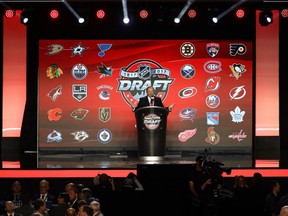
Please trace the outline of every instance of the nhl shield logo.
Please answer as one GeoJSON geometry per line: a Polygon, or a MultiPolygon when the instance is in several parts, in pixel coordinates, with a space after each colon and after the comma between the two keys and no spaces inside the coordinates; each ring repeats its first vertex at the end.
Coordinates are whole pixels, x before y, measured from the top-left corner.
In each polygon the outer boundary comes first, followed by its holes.
{"type": "Polygon", "coordinates": [[[138,77],[141,79],[145,80],[150,79],[151,75],[151,66],[147,64],[148,65],[141,64],[143,65],[139,65],[138,68],[138,77]]]}
{"type": "Polygon", "coordinates": [[[106,122],[110,120],[111,116],[111,109],[106,107],[101,107],[103,108],[99,108],[99,118],[102,122],[106,122]]]}
{"type": "Polygon", "coordinates": [[[208,43],[207,45],[206,43],[206,48],[207,52],[211,57],[215,57],[218,53],[220,48],[220,45],[217,43],[208,43]]]}

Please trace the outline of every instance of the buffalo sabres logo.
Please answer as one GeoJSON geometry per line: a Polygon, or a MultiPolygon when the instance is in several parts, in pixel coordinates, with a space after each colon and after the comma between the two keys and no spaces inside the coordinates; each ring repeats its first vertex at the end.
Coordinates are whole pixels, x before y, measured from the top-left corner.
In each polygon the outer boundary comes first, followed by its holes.
{"type": "Polygon", "coordinates": [[[217,43],[208,43],[207,45],[206,43],[206,48],[207,52],[211,57],[215,57],[218,53],[220,48],[220,45],[217,43]]]}
{"type": "Polygon", "coordinates": [[[117,90],[119,92],[121,92],[122,96],[128,105],[132,103],[136,105],[141,97],[146,96],[146,90],[148,86],[153,86],[155,90],[155,95],[159,97],[164,101],[170,85],[175,80],[170,78],[170,71],[168,68],[164,68],[158,63],[152,60],[142,59],[130,63],[128,66],[122,68],[120,71],[121,78],[117,80],[119,82],[117,90]]]}

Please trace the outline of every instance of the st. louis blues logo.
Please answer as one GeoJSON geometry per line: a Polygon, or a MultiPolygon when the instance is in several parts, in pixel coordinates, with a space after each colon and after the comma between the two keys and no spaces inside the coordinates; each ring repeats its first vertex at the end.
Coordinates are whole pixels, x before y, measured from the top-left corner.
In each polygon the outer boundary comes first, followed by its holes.
{"type": "Polygon", "coordinates": [[[121,68],[120,73],[121,78],[117,80],[119,82],[117,90],[119,92],[121,92],[123,98],[129,106],[132,103],[136,105],[141,97],[146,96],[146,90],[148,86],[153,86],[155,90],[155,95],[159,97],[164,101],[167,95],[170,86],[173,82],[175,80],[170,78],[170,71],[168,68],[164,68],[158,63],[152,60],[146,59],[141,59],[135,61],[131,63],[126,67],[121,68]]]}
{"type": "Polygon", "coordinates": [[[220,48],[220,45],[217,43],[208,43],[207,45],[206,43],[206,48],[207,52],[211,57],[215,57],[218,53],[220,48]]]}

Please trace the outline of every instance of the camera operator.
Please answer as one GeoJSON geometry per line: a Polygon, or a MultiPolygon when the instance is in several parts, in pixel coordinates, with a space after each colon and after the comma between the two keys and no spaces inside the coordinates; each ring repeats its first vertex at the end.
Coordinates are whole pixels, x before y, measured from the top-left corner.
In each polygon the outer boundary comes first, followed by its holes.
{"type": "Polygon", "coordinates": [[[217,167],[215,168],[213,164],[209,164],[210,162],[205,161],[203,156],[200,155],[196,157],[196,163],[193,169],[189,178],[189,185],[191,206],[190,210],[193,215],[206,216],[218,216],[218,208],[217,204],[220,188],[221,190],[222,178],[221,173],[217,172],[217,167]]]}

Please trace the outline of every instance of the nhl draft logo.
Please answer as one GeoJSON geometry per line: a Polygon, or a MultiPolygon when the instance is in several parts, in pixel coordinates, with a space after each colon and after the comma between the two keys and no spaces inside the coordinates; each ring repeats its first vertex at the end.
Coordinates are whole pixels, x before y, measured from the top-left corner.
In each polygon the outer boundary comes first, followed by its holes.
{"type": "Polygon", "coordinates": [[[133,104],[136,106],[140,98],[146,96],[146,87],[153,86],[155,90],[155,95],[159,97],[164,101],[168,93],[169,87],[173,82],[175,80],[170,78],[170,71],[168,68],[164,68],[158,63],[152,60],[145,59],[141,59],[130,63],[127,67],[123,67],[120,71],[121,78],[117,80],[119,82],[118,86],[117,91],[121,93],[123,98],[128,105],[133,104]]]}
{"type": "Polygon", "coordinates": [[[161,117],[156,115],[157,114],[150,114],[146,116],[144,116],[143,122],[147,129],[154,130],[158,128],[160,124],[161,120],[161,117]]]}

